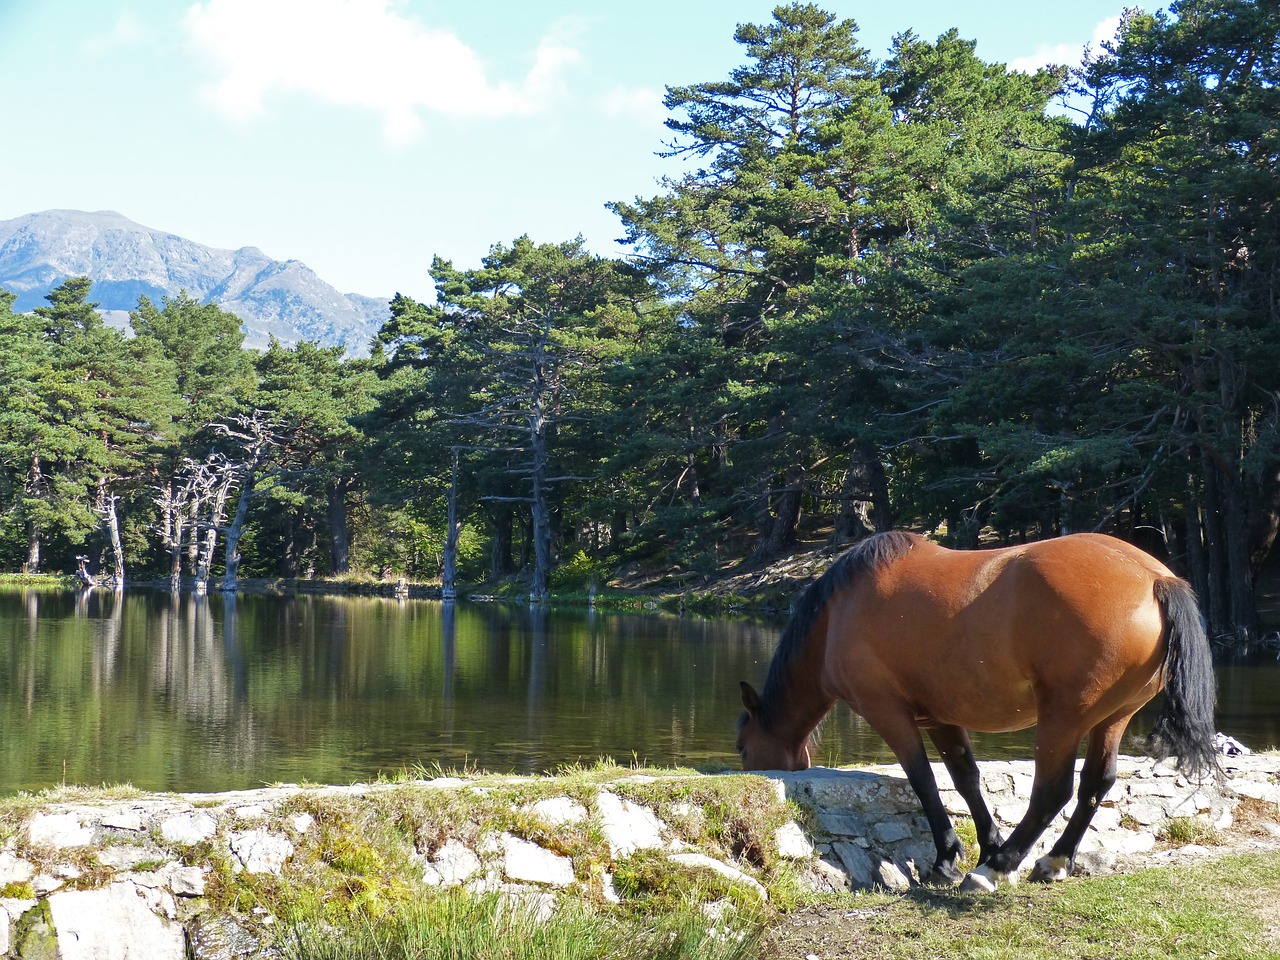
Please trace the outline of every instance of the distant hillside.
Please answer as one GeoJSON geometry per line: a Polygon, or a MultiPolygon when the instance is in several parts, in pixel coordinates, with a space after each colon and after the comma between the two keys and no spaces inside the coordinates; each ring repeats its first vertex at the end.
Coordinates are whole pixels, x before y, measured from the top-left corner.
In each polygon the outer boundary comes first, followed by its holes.
{"type": "Polygon", "coordinates": [[[248,346],[264,348],[271,334],[289,345],[303,339],[345,346],[349,353],[365,355],[371,338],[388,316],[388,300],[338,292],[299,260],[276,261],[254,246],[224,251],[141,225],[117,213],[50,210],[0,222],[0,285],[17,294],[15,308],[22,313],[46,304],[44,295],[68,277],[87,275],[93,280],[92,297],[117,325],[122,323],[124,311],[135,310],[140,294],[156,301],[185,289],[190,296],[216,304],[242,318],[248,346]]]}

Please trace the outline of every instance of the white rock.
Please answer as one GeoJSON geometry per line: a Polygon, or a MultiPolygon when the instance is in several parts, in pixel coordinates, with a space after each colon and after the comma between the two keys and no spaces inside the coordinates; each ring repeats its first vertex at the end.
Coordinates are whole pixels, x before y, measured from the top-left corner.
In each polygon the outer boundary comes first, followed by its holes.
{"type": "Polygon", "coordinates": [[[217,833],[217,821],[207,813],[187,813],[169,817],[162,823],[160,829],[162,837],[168,842],[183,845],[193,845],[212,838],[217,833]]]}
{"type": "Polygon", "coordinates": [[[262,830],[250,830],[230,835],[230,847],[243,869],[249,873],[261,873],[280,874],[286,861],[294,852],[294,846],[287,838],[262,830]]]}
{"type": "Polygon", "coordinates": [[[567,797],[558,797],[541,800],[533,805],[532,813],[545,823],[551,826],[557,826],[580,823],[588,818],[588,812],[583,805],[567,797]]]}
{"type": "Polygon", "coordinates": [[[648,808],[623,799],[608,791],[602,791],[596,798],[597,812],[602,820],[602,831],[614,858],[625,857],[638,850],[661,848],[664,844],[662,834],[665,826],[648,808]]]}
{"type": "Polygon", "coordinates": [[[133,868],[143,861],[155,859],[157,853],[144,847],[128,845],[113,845],[98,851],[97,856],[100,863],[115,870],[128,870],[133,868]]]}
{"type": "Polygon", "coordinates": [[[52,846],[59,849],[89,845],[93,841],[94,833],[93,827],[85,826],[75,814],[49,814],[37,813],[28,824],[28,839],[33,846],[52,846]]]}
{"type": "Polygon", "coordinates": [[[506,908],[537,923],[546,923],[553,917],[557,901],[553,894],[515,887],[503,889],[503,903],[506,908]]]}
{"type": "Polygon", "coordinates": [[[167,890],[176,896],[199,897],[204,895],[206,887],[205,870],[197,866],[186,866],[176,863],[170,863],[158,870],[136,875],[132,878],[134,883],[141,886],[167,890]]]}
{"type": "Polygon", "coordinates": [[[433,885],[455,886],[468,880],[481,869],[481,861],[466,845],[455,839],[449,839],[437,852],[428,868],[431,873],[424,872],[424,879],[433,885]]]}
{"type": "Polygon", "coordinates": [[[572,862],[569,858],[557,855],[536,844],[505,833],[502,837],[504,873],[509,879],[555,886],[570,886],[575,880],[572,862]]]}
{"type": "Polygon", "coordinates": [[[289,824],[296,833],[303,834],[308,833],[314,824],[314,817],[310,814],[305,812],[292,816],[289,821],[289,824]]]}
{"type": "Polygon", "coordinates": [[[184,960],[185,948],[182,928],[155,915],[137,894],[132,883],[118,883],[99,890],[58,892],[47,898],[57,938],[59,960],[184,960]]]}
{"type": "Polygon", "coordinates": [[[708,869],[736,883],[744,884],[756,892],[763,899],[768,900],[768,893],[760,883],[739,869],[714,858],[698,853],[682,853],[669,856],[672,861],[685,866],[708,869]]]}
{"type": "Polygon", "coordinates": [[[775,831],[773,837],[779,857],[798,859],[806,859],[812,856],[814,852],[813,846],[797,823],[790,821],[775,831]]]}
{"type": "Polygon", "coordinates": [[[31,863],[7,851],[0,852],[0,887],[28,882],[35,875],[35,868],[31,863]]]}
{"type": "Polygon", "coordinates": [[[885,860],[879,864],[877,871],[878,884],[885,889],[897,892],[905,892],[911,888],[911,880],[902,869],[891,861],[885,860]]]}
{"type": "Polygon", "coordinates": [[[139,832],[145,829],[145,824],[141,816],[136,811],[124,811],[106,815],[101,822],[102,827],[135,832],[139,832]]]}

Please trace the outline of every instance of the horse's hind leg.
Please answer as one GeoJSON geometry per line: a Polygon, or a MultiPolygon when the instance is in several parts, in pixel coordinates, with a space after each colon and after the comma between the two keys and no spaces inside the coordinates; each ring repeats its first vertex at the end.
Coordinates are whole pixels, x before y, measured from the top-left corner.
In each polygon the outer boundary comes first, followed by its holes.
{"type": "Polygon", "coordinates": [[[994,890],[1000,883],[1013,884],[1017,882],[1017,872],[1024,858],[1048,826],[1070,799],[1074,779],[1075,755],[1081,734],[1056,731],[1042,720],[1036,736],[1036,771],[1028,810],[1013,832],[990,858],[967,876],[962,889],[994,890]]]}
{"type": "Polygon", "coordinates": [[[986,862],[1004,841],[982,795],[980,771],[974,755],[967,731],[957,726],[941,726],[928,729],[928,733],[949,773],[956,789],[966,803],[974,820],[979,846],[979,865],[986,862]]]}
{"type": "Polygon", "coordinates": [[[1031,880],[1045,882],[1065,879],[1072,871],[1078,847],[1097,809],[1116,780],[1119,747],[1125,730],[1132,715],[1127,713],[1123,717],[1106,721],[1090,731],[1085,762],[1082,768],[1076,807],[1063,833],[1047,855],[1037,861],[1031,875],[1031,880]]]}

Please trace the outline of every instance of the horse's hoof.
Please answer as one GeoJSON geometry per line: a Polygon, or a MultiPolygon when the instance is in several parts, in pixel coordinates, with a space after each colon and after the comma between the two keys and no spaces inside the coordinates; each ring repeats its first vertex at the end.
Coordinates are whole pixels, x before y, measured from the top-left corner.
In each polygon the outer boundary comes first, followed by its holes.
{"type": "Polygon", "coordinates": [[[961,884],[960,890],[967,891],[994,892],[1000,885],[1015,886],[1019,879],[1016,873],[1005,873],[994,870],[987,865],[983,865],[970,872],[961,884]]]}
{"type": "Polygon", "coordinates": [[[1048,883],[1066,880],[1070,873],[1070,857],[1046,855],[1038,860],[1035,864],[1030,875],[1030,880],[1034,882],[1048,883]]]}
{"type": "Polygon", "coordinates": [[[962,882],[964,877],[954,864],[936,863],[922,881],[926,885],[937,887],[953,887],[962,882]]]}

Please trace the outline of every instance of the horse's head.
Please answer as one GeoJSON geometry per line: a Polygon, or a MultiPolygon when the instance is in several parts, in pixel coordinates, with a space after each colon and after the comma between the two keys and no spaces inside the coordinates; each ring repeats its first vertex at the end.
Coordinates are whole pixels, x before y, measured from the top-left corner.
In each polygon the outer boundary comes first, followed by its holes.
{"type": "Polygon", "coordinates": [[[742,681],[741,686],[744,711],[737,723],[737,750],[742,760],[744,770],[803,770],[812,766],[807,737],[802,737],[798,743],[790,743],[784,738],[765,728],[760,721],[760,697],[748,683],[742,681]]]}

